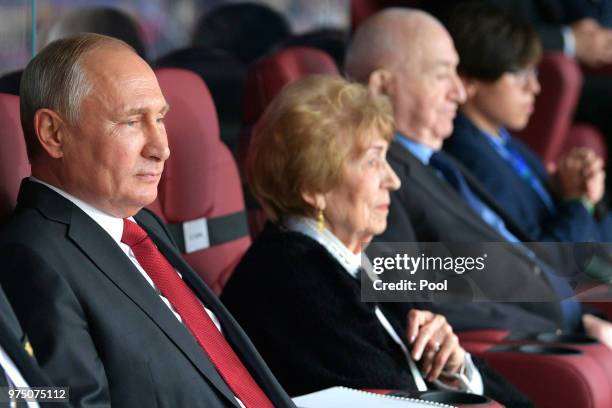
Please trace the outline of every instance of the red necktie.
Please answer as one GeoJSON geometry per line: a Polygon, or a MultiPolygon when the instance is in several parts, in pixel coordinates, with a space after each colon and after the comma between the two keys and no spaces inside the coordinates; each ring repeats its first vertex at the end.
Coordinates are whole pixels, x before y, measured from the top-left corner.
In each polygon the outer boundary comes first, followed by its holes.
{"type": "Polygon", "coordinates": [[[165,257],[161,253],[143,229],[132,221],[124,219],[124,227],[121,241],[130,246],[140,264],[161,292],[169,301],[215,366],[217,370],[234,393],[247,408],[257,408],[274,407],[270,401],[255,381],[211,319],[198,299],[188,287],[165,257]]]}

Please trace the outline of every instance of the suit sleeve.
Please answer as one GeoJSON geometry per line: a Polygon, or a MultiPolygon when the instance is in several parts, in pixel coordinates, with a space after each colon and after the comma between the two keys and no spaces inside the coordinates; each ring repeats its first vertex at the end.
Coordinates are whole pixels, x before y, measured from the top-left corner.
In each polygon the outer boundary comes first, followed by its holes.
{"type": "Polygon", "coordinates": [[[69,387],[70,402],[75,406],[89,408],[110,406],[109,386],[101,360],[96,350],[95,339],[91,336],[86,317],[86,311],[82,307],[67,281],[37,253],[30,249],[18,244],[4,244],[0,252],[4,271],[1,275],[1,282],[23,328],[28,335],[39,363],[55,385],[69,387]]]}

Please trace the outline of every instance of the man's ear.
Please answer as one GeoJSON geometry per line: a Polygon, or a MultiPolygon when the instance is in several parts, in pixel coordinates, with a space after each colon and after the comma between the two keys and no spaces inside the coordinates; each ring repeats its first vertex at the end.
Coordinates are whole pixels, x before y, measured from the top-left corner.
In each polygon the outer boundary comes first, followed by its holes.
{"type": "Polygon", "coordinates": [[[478,92],[480,83],[478,80],[470,78],[464,76],[460,76],[460,79],[462,82],[466,91],[466,95],[467,99],[470,99],[474,97],[478,92]]]}
{"type": "Polygon", "coordinates": [[[65,143],[66,122],[53,110],[42,108],[35,113],[34,120],[34,128],[39,142],[45,151],[53,158],[57,159],[63,157],[63,143],[65,143]]]}
{"type": "Polygon", "coordinates": [[[394,91],[394,87],[392,83],[394,79],[393,74],[389,70],[383,69],[377,69],[371,73],[368,79],[368,87],[370,91],[376,95],[381,95],[392,96],[394,91]]]}
{"type": "Polygon", "coordinates": [[[316,210],[321,210],[321,211],[325,210],[326,202],[325,195],[321,193],[316,193],[302,192],[302,198],[316,210]]]}

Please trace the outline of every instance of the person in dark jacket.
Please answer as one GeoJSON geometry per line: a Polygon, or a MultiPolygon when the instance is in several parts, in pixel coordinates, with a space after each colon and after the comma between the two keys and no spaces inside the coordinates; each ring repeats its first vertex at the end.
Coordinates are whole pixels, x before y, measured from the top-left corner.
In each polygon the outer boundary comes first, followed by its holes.
{"type": "Polygon", "coordinates": [[[467,167],[519,226],[535,239],[549,241],[568,241],[572,242],[609,241],[612,237],[612,224],[607,216],[598,222],[592,215],[594,206],[602,199],[605,175],[602,161],[591,150],[576,148],[561,158],[552,177],[547,172],[544,165],[530,149],[509,133],[525,128],[533,110],[535,98],[540,90],[536,68],[541,52],[541,46],[536,33],[529,24],[490,7],[485,6],[459,7],[448,21],[447,27],[455,42],[460,58],[458,70],[466,89],[467,97],[456,120],[452,137],[446,140],[444,148],[467,167]]]}

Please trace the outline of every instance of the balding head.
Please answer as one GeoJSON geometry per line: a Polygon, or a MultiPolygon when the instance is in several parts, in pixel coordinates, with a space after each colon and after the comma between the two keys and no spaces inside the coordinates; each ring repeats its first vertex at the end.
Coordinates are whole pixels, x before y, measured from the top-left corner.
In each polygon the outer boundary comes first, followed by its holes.
{"type": "Polygon", "coordinates": [[[410,64],[417,60],[423,49],[420,45],[429,32],[444,29],[436,19],[423,11],[405,8],[388,8],[374,15],[363,23],[356,32],[347,52],[346,65],[347,74],[354,79],[365,82],[373,71],[380,68],[386,68],[404,63],[410,64]]]}
{"type": "Polygon", "coordinates": [[[347,53],[346,68],[349,77],[367,84],[375,92],[388,95],[393,102],[397,129],[401,133],[410,138],[436,149],[440,148],[444,138],[448,137],[452,131],[452,123],[457,107],[465,98],[465,92],[456,73],[458,58],[451,37],[439,21],[425,12],[410,9],[390,8],[376,14],[366,21],[357,31],[347,53]]]}

